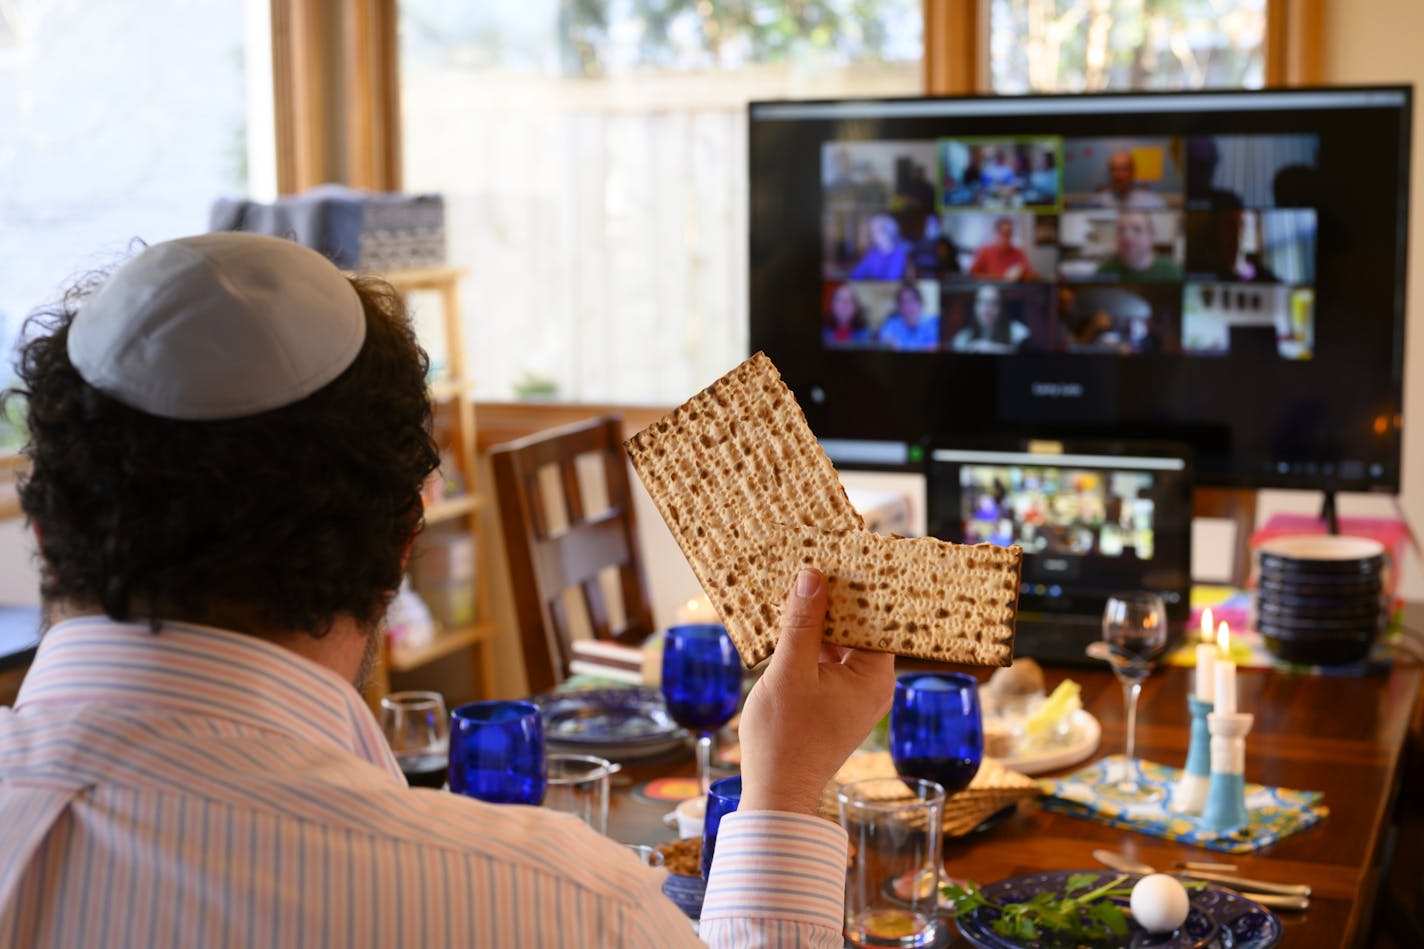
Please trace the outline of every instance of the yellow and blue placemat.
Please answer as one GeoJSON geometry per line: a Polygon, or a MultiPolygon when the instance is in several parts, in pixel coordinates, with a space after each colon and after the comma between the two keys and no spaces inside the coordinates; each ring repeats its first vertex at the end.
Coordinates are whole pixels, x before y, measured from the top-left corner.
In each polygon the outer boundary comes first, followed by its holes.
{"type": "Polygon", "coordinates": [[[1170,812],[1171,796],[1182,769],[1138,760],[1140,782],[1164,791],[1159,801],[1141,802],[1124,798],[1114,787],[1125,766],[1125,756],[1112,755],[1062,778],[1040,780],[1045,796],[1039,800],[1041,808],[1095,820],[1118,827],[1218,851],[1242,854],[1252,852],[1314,825],[1329,814],[1321,792],[1284,789],[1246,782],[1245,797],[1250,823],[1226,835],[1199,829],[1195,817],[1170,812]]]}

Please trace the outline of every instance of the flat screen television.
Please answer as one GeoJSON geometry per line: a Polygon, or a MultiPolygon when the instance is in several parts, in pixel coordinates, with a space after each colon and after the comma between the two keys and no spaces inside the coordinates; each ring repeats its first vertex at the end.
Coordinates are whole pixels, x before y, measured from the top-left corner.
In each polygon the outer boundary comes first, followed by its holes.
{"type": "Polygon", "coordinates": [[[1170,439],[1191,445],[1199,485],[1397,491],[1399,487],[1411,87],[753,103],[749,112],[750,344],[771,356],[802,403],[815,432],[884,466],[923,457],[923,447],[988,436],[1170,439]]]}

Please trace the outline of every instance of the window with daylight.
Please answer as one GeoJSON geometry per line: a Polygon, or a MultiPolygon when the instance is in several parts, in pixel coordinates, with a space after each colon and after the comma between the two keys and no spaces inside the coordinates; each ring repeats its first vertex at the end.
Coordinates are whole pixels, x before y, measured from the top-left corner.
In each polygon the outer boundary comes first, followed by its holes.
{"type": "Polygon", "coordinates": [[[483,398],[540,392],[571,401],[677,402],[745,355],[747,290],[746,104],[755,99],[918,94],[923,91],[924,21],[921,0],[753,0],[726,4],[692,0],[531,0],[518,4],[449,4],[435,0],[399,0],[403,188],[445,195],[450,261],[473,269],[466,299],[469,355],[483,398]]]}
{"type": "Polygon", "coordinates": [[[989,78],[992,91],[1009,94],[1036,92],[1089,92],[1138,89],[1260,88],[1265,80],[1267,0],[989,0],[989,78]]]}
{"type": "MultiPolygon", "coordinates": [[[[218,196],[248,193],[272,164],[270,130],[255,167],[249,156],[249,100],[271,113],[269,78],[265,97],[248,90],[249,74],[262,81],[266,68],[253,68],[247,49],[267,60],[266,3],[259,0],[154,0],[140,4],[96,4],[75,0],[11,0],[0,4],[0,339],[6,355],[0,386],[9,386],[13,371],[13,347],[28,312],[56,301],[77,274],[115,266],[141,241],[149,243],[206,230],[210,206],[218,196]]],[[[21,440],[22,419],[0,422],[0,452],[15,450],[21,440]]]]}

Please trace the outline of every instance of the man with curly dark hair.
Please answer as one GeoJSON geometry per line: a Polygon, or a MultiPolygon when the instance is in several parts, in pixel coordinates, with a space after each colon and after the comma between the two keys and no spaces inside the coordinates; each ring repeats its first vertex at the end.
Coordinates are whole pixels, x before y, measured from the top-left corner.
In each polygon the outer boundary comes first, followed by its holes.
{"type": "MultiPolygon", "coordinates": [[[[18,368],[31,431],[21,502],[38,538],[47,632],[13,709],[0,708],[0,945],[671,946],[693,936],[653,875],[627,852],[568,816],[408,787],[354,685],[365,677],[421,515],[421,486],[438,462],[424,380],[428,366],[398,297],[381,282],[348,279],[317,253],[271,237],[215,233],[156,245],[30,323],[18,368]]],[[[894,679],[890,656],[821,649],[825,578],[806,569],[788,598],[779,650],[743,709],[743,806],[723,821],[701,928],[710,942],[840,945],[845,833],[815,816],[822,787],[888,706],[894,679]]]]}

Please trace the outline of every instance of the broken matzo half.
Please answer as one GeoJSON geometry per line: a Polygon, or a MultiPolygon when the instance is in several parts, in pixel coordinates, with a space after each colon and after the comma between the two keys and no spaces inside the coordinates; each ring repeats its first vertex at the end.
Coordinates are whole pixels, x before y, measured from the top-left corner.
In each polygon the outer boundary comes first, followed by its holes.
{"type": "Polygon", "coordinates": [[[731,529],[745,541],[736,567],[757,582],[742,585],[727,594],[735,600],[735,616],[755,611],[778,630],[782,603],[795,575],[802,565],[815,566],[825,574],[829,594],[824,640],[834,644],[964,664],[1008,666],[1012,660],[1023,550],[986,544],[965,546],[930,538],[898,538],[861,531],[824,532],[813,528],[746,520],[731,529]]]}
{"type": "MultiPolygon", "coordinates": [[[[744,662],[750,667],[770,655],[779,631],[779,618],[794,566],[800,562],[800,554],[772,576],[765,569],[749,570],[750,559],[764,560],[769,539],[763,527],[744,535],[737,526],[749,522],[807,526],[823,531],[870,535],[848,498],[831,463],[809,429],[801,409],[768,358],[759,352],[626,443],[630,459],[702,586],[718,610],[744,662]]],[[[996,652],[991,664],[1008,664],[1012,643],[1000,659],[996,652]]]]}

